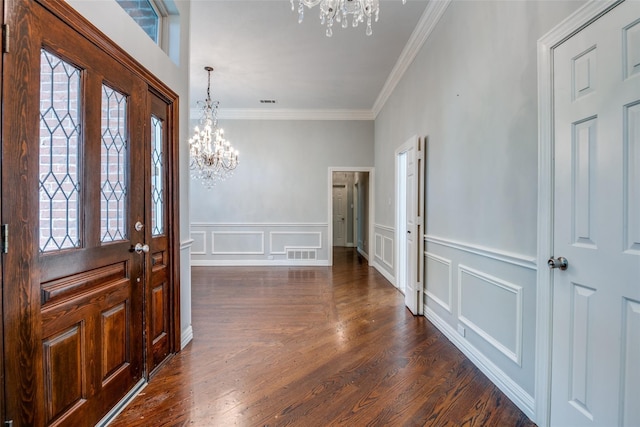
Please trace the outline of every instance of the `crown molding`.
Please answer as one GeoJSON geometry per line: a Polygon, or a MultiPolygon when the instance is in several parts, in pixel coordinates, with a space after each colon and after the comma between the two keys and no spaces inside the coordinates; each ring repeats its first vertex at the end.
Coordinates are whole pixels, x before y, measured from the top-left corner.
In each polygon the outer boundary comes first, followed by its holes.
{"type": "Polygon", "coordinates": [[[430,0],[408,42],[390,74],[372,108],[373,116],[377,117],[395,88],[436,26],[452,0],[430,0]]]}
{"type": "MultiPolygon", "coordinates": [[[[337,120],[356,121],[360,120],[365,121],[372,121],[376,118],[371,110],[324,109],[259,109],[226,109],[220,108],[218,111],[218,118],[229,120],[318,120],[333,121],[337,120]]],[[[197,109],[191,109],[191,117],[198,117],[200,113],[197,109]]]]}

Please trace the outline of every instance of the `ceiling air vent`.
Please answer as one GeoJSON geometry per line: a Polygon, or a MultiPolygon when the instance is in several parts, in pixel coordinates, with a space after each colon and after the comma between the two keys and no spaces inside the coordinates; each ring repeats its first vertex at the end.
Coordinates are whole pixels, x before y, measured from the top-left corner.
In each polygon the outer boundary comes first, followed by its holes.
{"type": "Polygon", "coordinates": [[[275,104],[276,102],[276,100],[272,99],[263,99],[259,101],[261,102],[259,103],[264,104],[275,104]]]}

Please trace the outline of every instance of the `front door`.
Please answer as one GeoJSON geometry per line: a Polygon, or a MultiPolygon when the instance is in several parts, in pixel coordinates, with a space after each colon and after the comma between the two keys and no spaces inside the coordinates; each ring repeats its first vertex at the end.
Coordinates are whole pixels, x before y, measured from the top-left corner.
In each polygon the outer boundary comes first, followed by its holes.
{"type": "MultiPolygon", "coordinates": [[[[144,249],[146,229],[135,225],[145,222],[145,170],[145,128],[147,120],[148,87],[144,81],[34,1],[14,1],[7,4],[11,36],[10,52],[4,55],[2,137],[2,223],[8,225],[9,247],[4,259],[4,296],[6,416],[15,426],[70,425],[93,425],[144,377],[144,291],[148,278],[146,251],[133,249],[139,242],[144,249]]],[[[163,251],[161,244],[154,245],[154,253],[163,251]]]]}
{"type": "Polygon", "coordinates": [[[555,265],[561,267],[560,256],[568,261],[566,271],[556,267],[553,276],[553,339],[551,426],[640,426],[640,364],[640,204],[640,1],[626,1],[617,6],[554,50],[555,171],[554,208],[554,249],[555,265]]]}

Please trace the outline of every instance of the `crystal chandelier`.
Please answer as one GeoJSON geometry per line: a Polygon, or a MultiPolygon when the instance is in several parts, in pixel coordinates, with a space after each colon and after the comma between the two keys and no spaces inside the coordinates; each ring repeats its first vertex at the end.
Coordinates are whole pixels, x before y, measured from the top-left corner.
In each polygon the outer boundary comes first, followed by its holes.
{"type": "MultiPolygon", "coordinates": [[[[366,19],[366,36],[372,35],[372,15],[377,23],[379,16],[379,0],[298,0],[298,22],[301,23],[304,17],[304,6],[312,8],[319,4],[320,6],[320,16],[321,24],[326,26],[326,36],[331,37],[333,33],[332,29],[335,22],[340,23],[344,29],[348,27],[348,15],[351,15],[352,25],[355,28],[366,19]]],[[[292,11],[295,10],[294,0],[290,0],[292,11]]],[[[402,0],[404,5],[406,0],[402,0]]]]}
{"type": "Polygon", "coordinates": [[[231,176],[238,163],[238,151],[232,148],[230,142],[224,139],[224,130],[218,127],[217,113],[219,102],[211,100],[210,91],[212,66],[203,67],[208,73],[207,99],[196,103],[202,110],[199,125],[195,127],[193,135],[189,140],[190,154],[190,166],[192,178],[199,179],[206,188],[212,188],[216,183],[224,180],[231,176]]]}

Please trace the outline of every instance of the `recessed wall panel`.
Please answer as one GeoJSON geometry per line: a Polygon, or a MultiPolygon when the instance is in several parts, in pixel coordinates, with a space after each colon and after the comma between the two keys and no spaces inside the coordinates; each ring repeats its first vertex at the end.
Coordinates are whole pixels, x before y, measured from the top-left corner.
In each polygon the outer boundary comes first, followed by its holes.
{"type": "Polygon", "coordinates": [[[590,314],[590,298],[595,294],[595,290],[576,284],[572,284],[571,301],[571,311],[570,315],[571,321],[570,341],[571,339],[570,356],[571,364],[570,385],[569,389],[570,393],[569,400],[572,405],[581,412],[589,419],[593,419],[590,407],[588,375],[588,365],[590,326],[589,322],[590,314]]]}
{"type": "Polygon", "coordinates": [[[638,401],[640,393],[640,302],[637,301],[625,300],[624,309],[624,323],[623,346],[622,352],[624,359],[622,365],[621,377],[623,382],[622,411],[621,411],[623,419],[622,425],[629,426],[640,426],[640,405],[638,401]]]}
{"type": "Polygon", "coordinates": [[[573,125],[572,164],[572,229],[574,245],[596,248],[596,232],[593,225],[594,211],[597,202],[595,190],[596,162],[596,126],[597,122],[595,117],[573,125]]]}
{"type": "Polygon", "coordinates": [[[522,320],[523,291],[522,287],[460,264],[458,273],[459,279],[459,320],[510,359],[519,365],[521,364],[522,350],[522,320]]]}
{"type": "Polygon", "coordinates": [[[427,298],[437,304],[450,313],[452,312],[452,295],[453,291],[452,276],[452,268],[451,261],[428,252],[425,256],[426,292],[427,298]]]}
{"type": "Polygon", "coordinates": [[[191,238],[193,239],[193,243],[191,249],[191,255],[206,255],[206,232],[202,231],[191,231],[191,238]]]}
{"type": "Polygon", "coordinates": [[[624,177],[625,181],[625,227],[626,231],[625,242],[626,249],[640,254],[640,102],[626,107],[624,140],[625,156],[626,160],[624,177]]]}
{"type": "Polygon", "coordinates": [[[212,254],[217,255],[264,255],[264,232],[222,231],[212,231],[212,254]]]}

